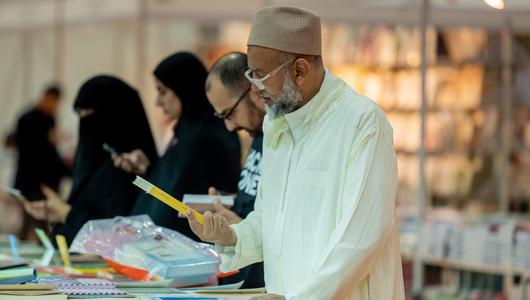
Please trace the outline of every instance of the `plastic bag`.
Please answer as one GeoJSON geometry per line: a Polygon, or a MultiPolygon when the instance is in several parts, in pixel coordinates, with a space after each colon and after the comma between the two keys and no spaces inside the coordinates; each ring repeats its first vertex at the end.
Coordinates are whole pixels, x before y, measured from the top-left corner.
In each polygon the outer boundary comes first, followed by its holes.
{"type": "Polygon", "coordinates": [[[214,280],[218,270],[220,258],[209,245],[198,243],[175,231],[155,225],[147,215],[128,217],[118,217],[111,219],[94,220],[86,223],[77,234],[70,248],[71,252],[95,254],[129,269],[146,270],[146,278],[134,278],[138,279],[149,279],[156,275],[168,279],[174,279],[177,285],[184,286],[207,283],[214,280]]]}

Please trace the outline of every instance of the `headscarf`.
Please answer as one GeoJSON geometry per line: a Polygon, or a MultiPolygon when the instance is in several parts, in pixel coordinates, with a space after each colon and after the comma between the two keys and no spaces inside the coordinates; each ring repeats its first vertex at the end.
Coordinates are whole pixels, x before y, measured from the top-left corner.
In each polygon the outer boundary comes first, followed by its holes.
{"type": "Polygon", "coordinates": [[[74,164],[72,193],[106,161],[110,159],[110,155],[102,149],[105,142],[119,152],[128,152],[135,149],[141,149],[149,159],[155,160],[157,155],[155,146],[148,121],[138,92],[121,80],[115,77],[104,75],[100,75],[90,79],[82,85],[74,102],[74,109],[93,109],[94,113],[81,118],[79,125],[79,139],[74,164]]]}
{"type": "Polygon", "coordinates": [[[178,52],[162,60],[153,72],[157,79],[159,80],[170,89],[179,97],[182,104],[182,115],[178,122],[202,119],[206,116],[208,117],[212,115],[214,110],[209,103],[205,92],[204,83],[206,80],[207,72],[204,66],[198,58],[192,54],[187,52],[178,52]]]}

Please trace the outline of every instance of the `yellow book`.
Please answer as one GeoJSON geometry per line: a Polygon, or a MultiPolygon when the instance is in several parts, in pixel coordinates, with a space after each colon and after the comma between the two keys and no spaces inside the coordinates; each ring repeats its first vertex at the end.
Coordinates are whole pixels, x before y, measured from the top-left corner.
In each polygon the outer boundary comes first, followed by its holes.
{"type": "Polygon", "coordinates": [[[172,196],[165,192],[148,181],[139,176],[137,176],[133,183],[135,185],[154,197],[159,200],[176,210],[184,215],[187,215],[188,210],[191,210],[194,217],[200,224],[204,224],[204,219],[203,215],[196,211],[191,208],[172,196]]]}
{"type": "Polygon", "coordinates": [[[65,268],[70,268],[71,266],[70,258],[68,250],[68,246],[65,237],[62,235],[56,235],[56,239],[60,254],[62,260],[65,268]]]}

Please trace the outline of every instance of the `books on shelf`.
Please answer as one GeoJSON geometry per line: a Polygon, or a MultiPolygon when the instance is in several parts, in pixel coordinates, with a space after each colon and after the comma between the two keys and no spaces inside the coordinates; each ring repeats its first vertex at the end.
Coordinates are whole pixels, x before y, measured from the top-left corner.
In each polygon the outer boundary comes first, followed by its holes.
{"type": "Polygon", "coordinates": [[[530,268],[530,221],[516,216],[498,215],[476,219],[469,219],[454,211],[448,210],[439,210],[432,213],[422,225],[419,238],[418,251],[419,255],[429,261],[441,263],[445,261],[449,267],[459,267],[460,263],[463,268],[497,274],[508,272],[520,273],[530,268]]]}

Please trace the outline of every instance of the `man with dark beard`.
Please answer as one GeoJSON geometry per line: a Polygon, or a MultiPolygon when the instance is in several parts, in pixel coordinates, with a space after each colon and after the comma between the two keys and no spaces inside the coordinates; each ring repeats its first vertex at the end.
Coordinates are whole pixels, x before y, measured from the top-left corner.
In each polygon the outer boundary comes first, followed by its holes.
{"type": "Polygon", "coordinates": [[[221,271],[228,271],[260,261],[264,261],[265,283],[268,294],[252,299],[287,299],[291,300],[342,299],[366,300],[371,299],[404,299],[404,293],[399,242],[399,230],[395,217],[395,202],[397,182],[397,166],[393,145],[392,128],[382,110],[372,101],[356,93],[344,82],[325,69],[322,60],[320,18],[312,12],[292,7],[271,6],[262,9],[255,15],[248,41],[248,69],[245,75],[266,105],[266,116],[263,126],[264,136],[262,170],[254,211],[238,224],[229,225],[225,218],[204,212],[204,224],[198,223],[189,211],[188,217],[192,230],[203,240],[215,243],[222,260],[221,271]]]}
{"type": "MultiPolygon", "coordinates": [[[[241,173],[233,210],[225,208],[216,197],[213,202],[213,214],[225,217],[229,224],[237,224],[253,210],[259,180],[261,176],[261,166],[263,135],[262,126],[265,113],[264,103],[259,98],[257,93],[251,91],[251,83],[243,76],[247,68],[247,55],[239,52],[231,52],[221,57],[211,68],[206,83],[206,91],[208,99],[216,111],[215,115],[224,120],[226,128],[230,131],[242,130],[247,132],[254,138],[241,173]]],[[[255,288],[264,286],[263,273],[263,263],[259,262],[240,269],[238,274],[225,279],[220,283],[225,284],[244,280],[243,288],[255,288]]],[[[210,187],[209,194],[217,195],[216,188],[210,187]]]]}

